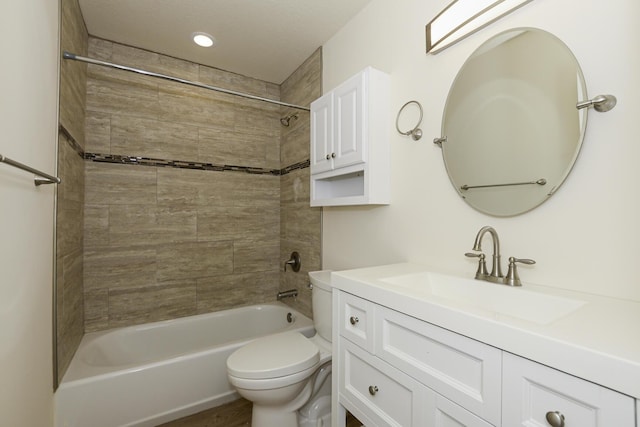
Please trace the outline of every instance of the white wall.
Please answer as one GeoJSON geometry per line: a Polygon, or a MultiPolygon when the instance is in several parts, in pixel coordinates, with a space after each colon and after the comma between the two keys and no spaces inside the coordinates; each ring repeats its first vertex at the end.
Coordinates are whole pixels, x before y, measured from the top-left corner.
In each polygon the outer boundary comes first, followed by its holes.
{"type": "Polygon", "coordinates": [[[463,255],[470,250],[477,231],[483,225],[494,225],[501,237],[503,260],[510,256],[536,259],[538,265],[520,267],[520,276],[525,281],[640,301],[640,285],[636,267],[640,259],[640,167],[640,144],[638,134],[640,79],[640,28],[636,21],[640,14],[640,2],[625,0],[600,1],[596,0],[536,0],[468,38],[436,55],[425,55],[424,25],[451,0],[373,0],[368,7],[325,44],[323,51],[324,77],[323,85],[325,92],[369,64],[392,75],[392,99],[388,119],[392,130],[392,204],[387,207],[363,208],[325,208],[323,215],[323,268],[340,269],[403,261],[423,263],[439,269],[456,271],[472,278],[476,263],[463,255]],[[607,113],[590,112],[583,148],[572,173],[554,196],[534,211],[511,218],[495,218],[477,212],[456,195],[446,173],[440,149],[430,141],[439,134],[442,113],[450,85],[464,61],[480,44],[498,32],[521,26],[541,28],[554,34],[564,41],[577,57],[585,75],[589,96],[610,92],[618,97],[618,107],[607,113]],[[420,101],[424,108],[423,139],[417,143],[394,132],[397,110],[411,98],[420,101]]]}
{"type": "MultiPolygon", "coordinates": [[[[52,426],[52,306],[54,187],[50,185],[36,188],[31,174],[0,163],[0,376],[2,384],[0,388],[0,425],[19,427],[52,426]]],[[[0,154],[50,173],[54,172],[57,129],[58,40],[59,5],[56,0],[12,0],[0,2],[0,50],[3,56],[0,69],[0,154]]]]}

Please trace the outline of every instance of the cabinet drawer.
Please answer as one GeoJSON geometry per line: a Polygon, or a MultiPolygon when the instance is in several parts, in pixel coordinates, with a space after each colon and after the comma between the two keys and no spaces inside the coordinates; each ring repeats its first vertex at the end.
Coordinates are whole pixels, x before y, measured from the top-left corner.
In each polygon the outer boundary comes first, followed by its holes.
{"type": "Polygon", "coordinates": [[[426,425],[436,427],[492,427],[492,425],[442,396],[438,395],[434,391],[434,409],[429,411],[430,417],[430,422],[426,425]]]}
{"type": "Polygon", "coordinates": [[[396,426],[405,427],[426,425],[426,409],[427,389],[423,385],[361,349],[345,339],[341,339],[339,383],[340,400],[359,420],[369,426],[396,426]]]}
{"type": "Polygon", "coordinates": [[[635,411],[633,398],[523,358],[505,352],[503,358],[503,391],[504,395],[503,410],[503,426],[543,426],[554,425],[547,422],[546,417],[549,412],[557,412],[563,416],[565,427],[596,427],[631,427],[635,426],[635,411]]]}
{"type": "Polygon", "coordinates": [[[500,425],[501,409],[501,350],[492,347],[406,315],[377,305],[375,314],[376,322],[374,328],[376,332],[374,354],[426,385],[433,390],[495,425],[500,425]]]}
{"type": "Polygon", "coordinates": [[[373,352],[373,304],[370,302],[347,293],[341,292],[339,302],[340,335],[341,335],[370,352],[373,352]]]}

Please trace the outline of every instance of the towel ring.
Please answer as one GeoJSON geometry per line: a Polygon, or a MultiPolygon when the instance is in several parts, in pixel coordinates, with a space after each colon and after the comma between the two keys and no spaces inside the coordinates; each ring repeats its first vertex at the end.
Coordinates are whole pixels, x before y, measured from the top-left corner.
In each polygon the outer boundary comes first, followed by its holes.
{"type": "Polygon", "coordinates": [[[399,111],[396,120],[396,128],[398,132],[402,135],[410,135],[415,142],[422,138],[423,132],[419,127],[422,121],[423,117],[423,110],[421,104],[417,101],[413,100],[409,101],[402,106],[399,111]],[[420,116],[418,122],[414,128],[406,132],[401,131],[399,127],[399,119],[405,107],[413,103],[418,106],[420,112],[420,116]]]}

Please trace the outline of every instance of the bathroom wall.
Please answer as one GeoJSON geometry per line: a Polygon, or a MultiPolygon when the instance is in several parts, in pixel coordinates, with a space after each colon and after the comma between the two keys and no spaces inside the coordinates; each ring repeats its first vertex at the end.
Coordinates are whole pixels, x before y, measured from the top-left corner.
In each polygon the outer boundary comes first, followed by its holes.
{"type": "MultiPolygon", "coordinates": [[[[52,304],[54,217],[54,201],[55,185],[34,186],[33,174],[0,163],[0,223],[3,227],[0,242],[0,373],[3,385],[0,389],[0,423],[4,426],[51,426],[53,422],[52,359],[52,304]]],[[[59,45],[58,40],[60,3],[56,0],[0,2],[0,48],[4,55],[0,75],[0,127],[2,134],[0,141],[0,154],[51,174],[55,169],[57,122],[59,45]]]]}
{"type": "MultiPolygon", "coordinates": [[[[297,250],[302,260],[300,272],[295,273],[289,267],[285,273],[281,268],[279,290],[298,289],[299,295],[295,300],[288,299],[284,301],[305,314],[311,316],[311,293],[307,286],[309,283],[308,272],[319,270],[321,265],[320,253],[321,249],[321,208],[313,208],[309,207],[310,193],[309,165],[310,147],[310,114],[305,111],[298,111],[298,119],[291,119],[289,127],[283,127],[282,132],[280,162],[283,168],[293,165],[299,166],[281,177],[280,200],[280,256],[281,264],[290,258],[292,252],[297,250]]],[[[311,102],[321,96],[322,58],[321,49],[318,49],[288,78],[281,85],[281,101],[303,106],[309,106],[311,102]]],[[[281,115],[286,116],[294,112],[290,109],[283,109],[281,115]]]]}
{"type": "MultiPolygon", "coordinates": [[[[274,299],[279,282],[280,190],[280,107],[207,90],[97,66],[90,65],[87,87],[87,155],[91,160],[86,163],[84,280],[85,330],[92,331],[225,309],[274,299]]],[[[280,97],[280,86],[95,38],[90,38],[88,56],[273,99],[280,97]]]]}
{"type": "MultiPolygon", "coordinates": [[[[85,331],[91,331],[206,312],[274,300],[278,289],[300,288],[300,299],[286,301],[310,315],[310,295],[306,271],[319,268],[320,210],[308,208],[309,113],[303,112],[285,129],[278,120],[291,109],[91,65],[87,86],[85,230],[84,275],[85,331]],[[293,249],[301,253],[304,268],[300,273],[280,272],[293,249]]],[[[280,99],[281,86],[90,37],[89,56],[272,99],[280,99]]],[[[283,101],[306,105],[320,93],[321,55],[319,49],[282,85],[283,101]]]]}
{"type": "MultiPolygon", "coordinates": [[[[58,381],[62,378],[84,333],[83,274],[83,234],[84,198],[84,163],[83,156],[85,141],[84,125],[85,121],[85,100],[87,73],[86,64],[74,61],[60,60],[58,159],[58,175],[62,181],[57,187],[56,238],[56,304],[57,326],[56,331],[57,349],[58,381]]],[[[77,0],[61,0],[61,10],[60,50],[86,56],[88,36],[77,0]]]]}
{"type": "Polygon", "coordinates": [[[435,55],[425,55],[425,24],[448,4],[449,0],[426,2],[419,0],[396,2],[373,0],[366,8],[323,46],[323,89],[327,91],[369,64],[391,74],[392,101],[386,118],[393,130],[397,111],[407,100],[419,100],[424,107],[423,138],[418,143],[394,131],[390,140],[392,160],[392,200],[390,206],[362,208],[325,208],[323,215],[323,264],[325,268],[342,269],[396,262],[411,261],[473,277],[476,264],[463,256],[471,248],[476,232],[484,225],[493,225],[500,234],[503,257],[513,256],[536,259],[537,265],[520,267],[522,281],[640,301],[640,289],[633,267],[640,256],[637,239],[640,234],[640,194],[637,189],[640,173],[636,163],[640,156],[636,123],[640,108],[633,95],[640,93],[640,60],[636,44],[640,34],[636,19],[640,14],[640,3],[621,0],[603,3],[595,0],[533,1],[479,32],[435,55]],[[495,34],[513,27],[537,27],[555,34],[573,51],[585,75],[589,96],[610,92],[618,97],[617,108],[604,114],[590,110],[586,135],[580,156],[566,182],[547,202],[530,212],[512,218],[496,218],[476,212],[457,196],[448,179],[440,149],[430,141],[439,135],[442,114],[449,88],[466,58],[483,42],[495,34]]]}

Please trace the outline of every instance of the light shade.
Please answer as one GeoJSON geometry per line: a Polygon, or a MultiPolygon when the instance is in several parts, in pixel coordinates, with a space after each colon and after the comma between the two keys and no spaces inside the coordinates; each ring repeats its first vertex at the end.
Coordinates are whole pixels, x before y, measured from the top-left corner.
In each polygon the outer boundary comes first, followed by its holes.
{"type": "Polygon", "coordinates": [[[455,0],[426,25],[426,53],[436,53],[454,43],[491,23],[515,9],[522,6],[532,0],[455,0]]]}
{"type": "Polygon", "coordinates": [[[200,46],[205,47],[210,47],[214,45],[215,43],[215,38],[208,34],[203,32],[193,32],[192,37],[193,41],[200,46]]]}

